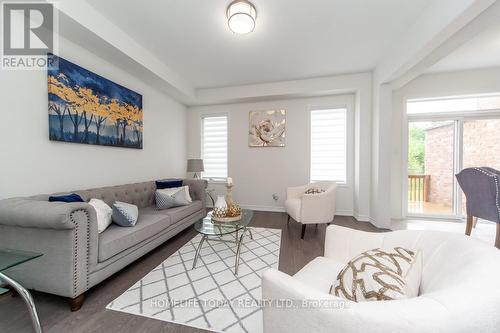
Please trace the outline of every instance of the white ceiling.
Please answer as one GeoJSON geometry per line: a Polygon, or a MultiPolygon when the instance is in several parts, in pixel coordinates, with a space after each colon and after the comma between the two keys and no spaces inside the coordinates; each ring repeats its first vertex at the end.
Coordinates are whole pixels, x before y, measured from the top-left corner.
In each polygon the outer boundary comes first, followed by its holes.
{"type": "Polygon", "coordinates": [[[249,35],[235,35],[227,28],[225,10],[230,0],[151,0],[147,1],[127,0],[86,0],[94,7],[125,32],[154,54],[167,65],[193,84],[197,88],[217,87],[298,79],[372,70],[391,46],[432,0],[253,0],[258,12],[256,30],[249,35]]]}
{"type": "Polygon", "coordinates": [[[496,67],[500,66],[500,21],[482,32],[428,69],[427,72],[440,72],[475,69],[481,68],[496,67]]]}

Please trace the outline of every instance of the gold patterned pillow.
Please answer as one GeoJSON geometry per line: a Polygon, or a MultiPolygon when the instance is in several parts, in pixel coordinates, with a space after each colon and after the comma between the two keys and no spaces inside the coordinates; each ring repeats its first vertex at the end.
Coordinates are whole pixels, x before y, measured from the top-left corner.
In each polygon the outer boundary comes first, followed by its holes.
{"type": "Polygon", "coordinates": [[[394,300],[409,298],[418,296],[418,291],[420,283],[422,266],[422,256],[420,251],[416,252],[399,247],[387,250],[378,248],[364,252],[359,255],[347,263],[347,264],[339,273],[336,280],[330,289],[330,294],[352,301],[358,302],[365,301],[394,300]]]}

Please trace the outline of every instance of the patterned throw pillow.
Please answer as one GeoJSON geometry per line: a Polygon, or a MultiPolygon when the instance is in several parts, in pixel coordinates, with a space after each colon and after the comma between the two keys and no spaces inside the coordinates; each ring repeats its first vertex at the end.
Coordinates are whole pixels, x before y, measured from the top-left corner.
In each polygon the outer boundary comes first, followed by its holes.
{"type": "Polygon", "coordinates": [[[186,197],[184,189],[181,188],[172,194],[170,191],[160,190],[155,191],[155,197],[156,205],[157,209],[161,210],[191,204],[186,197]]]}
{"type": "Polygon", "coordinates": [[[157,189],[157,191],[161,191],[161,192],[166,194],[171,195],[171,196],[180,191],[184,194],[186,201],[188,201],[188,203],[192,203],[192,199],[189,193],[189,186],[186,185],[186,186],[177,187],[173,188],[157,189]]]}
{"type": "Polygon", "coordinates": [[[326,191],[320,188],[310,188],[305,191],[305,194],[318,194],[323,193],[326,191]]]}
{"type": "Polygon", "coordinates": [[[112,218],[113,222],[123,227],[133,227],[137,223],[138,217],[138,206],[122,202],[117,201],[113,204],[112,213],[112,218]]]}
{"type": "Polygon", "coordinates": [[[418,291],[420,283],[422,266],[422,258],[420,250],[416,253],[412,251],[399,247],[390,250],[378,249],[370,250],[362,253],[347,263],[347,264],[339,273],[336,280],[330,289],[330,294],[355,302],[404,299],[418,296],[418,291]]]}

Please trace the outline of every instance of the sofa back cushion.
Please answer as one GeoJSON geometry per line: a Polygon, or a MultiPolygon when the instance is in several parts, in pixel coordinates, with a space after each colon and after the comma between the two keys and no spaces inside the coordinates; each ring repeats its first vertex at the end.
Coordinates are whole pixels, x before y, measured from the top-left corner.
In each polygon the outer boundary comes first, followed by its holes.
{"type": "Polygon", "coordinates": [[[451,288],[458,288],[463,296],[469,293],[478,293],[478,287],[492,288],[488,281],[494,276],[500,276],[500,251],[490,244],[456,233],[433,231],[397,231],[389,233],[382,234],[382,247],[403,246],[410,249],[422,250],[422,260],[423,264],[420,294],[430,294],[447,290],[451,288]]]}
{"type": "Polygon", "coordinates": [[[79,191],[74,192],[78,194],[86,201],[90,200],[92,198],[96,198],[102,200],[112,207],[113,202],[119,201],[135,205],[139,207],[146,207],[154,205],[154,194],[156,190],[156,186],[154,181],[106,187],[79,191]]]}
{"type": "Polygon", "coordinates": [[[357,234],[338,226],[335,239],[325,240],[325,254],[345,264],[356,255],[373,248],[385,248],[402,247],[416,251],[420,250],[422,254],[422,273],[419,295],[431,294],[436,298],[436,293],[456,288],[460,290],[459,295],[463,296],[468,293],[481,294],[476,290],[483,286],[491,289],[490,279],[494,276],[500,276],[500,251],[491,244],[458,233],[426,230],[402,230],[384,233],[365,233],[357,234]]]}

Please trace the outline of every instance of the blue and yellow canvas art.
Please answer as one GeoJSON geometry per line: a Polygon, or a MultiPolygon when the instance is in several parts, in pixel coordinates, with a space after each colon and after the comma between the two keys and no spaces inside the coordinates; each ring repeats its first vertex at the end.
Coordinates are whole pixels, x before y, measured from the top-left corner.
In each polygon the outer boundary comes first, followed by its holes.
{"type": "Polygon", "coordinates": [[[112,146],[143,149],[143,120],[142,95],[113,82],[53,54],[48,54],[48,98],[49,130],[50,140],[87,144],[112,146]]]}

